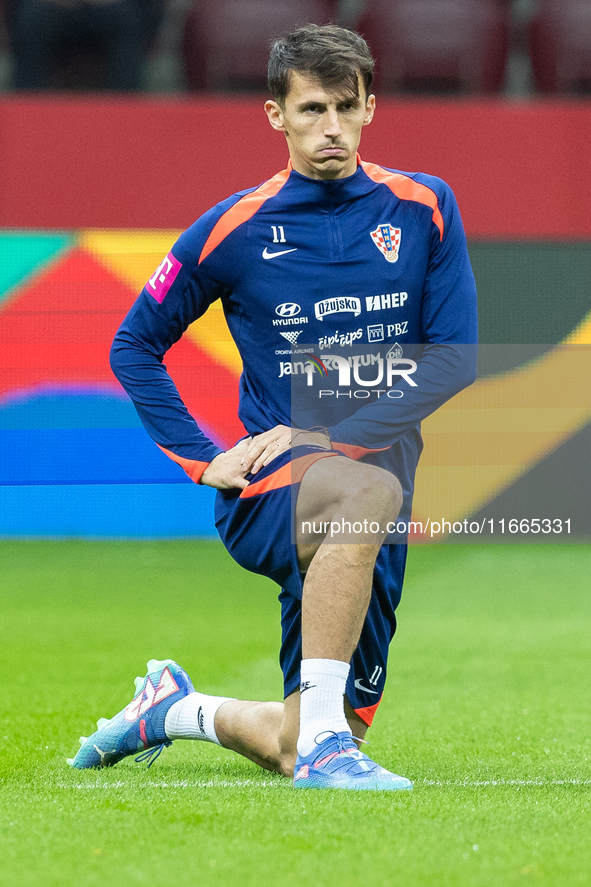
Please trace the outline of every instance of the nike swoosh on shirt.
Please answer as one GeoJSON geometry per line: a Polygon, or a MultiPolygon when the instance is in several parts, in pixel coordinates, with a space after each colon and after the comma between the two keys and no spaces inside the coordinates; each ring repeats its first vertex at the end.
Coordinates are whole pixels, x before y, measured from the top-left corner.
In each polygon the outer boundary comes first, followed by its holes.
{"type": "Polygon", "coordinates": [[[272,253],[268,252],[268,248],[266,246],[262,254],[263,258],[267,260],[290,253],[290,252],[297,251],[297,248],[294,248],[282,251],[272,253]]]}
{"type": "Polygon", "coordinates": [[[369,693],[376,695],[379,695],[378,691],[372,690],[363,686],[360,679],[356,679],[355,682],[355,687],[360,690],[364,692],[369,693]]]}

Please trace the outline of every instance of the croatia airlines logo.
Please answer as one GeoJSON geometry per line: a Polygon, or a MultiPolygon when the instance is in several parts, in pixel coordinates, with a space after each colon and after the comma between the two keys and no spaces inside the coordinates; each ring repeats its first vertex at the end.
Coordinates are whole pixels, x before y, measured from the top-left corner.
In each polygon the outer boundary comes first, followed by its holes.
{"type": "Polygon", "coordinates": [[[393,263],[398,261],[401,236],[401,228],[395,228],[389,224],[380,224],[376,229],[370,232],[373,241],[378,248],[382,253],[388,262],[393,263]]]}
{"type": "Polygon", "coordinates": [[[299,331],[289,331],[287,332],[281,331],[280,334],[283,337],[288,341],[294,346],[297,344],[297,341],[302,331],[298,330],[299,331]]]}
{"type": "Polygon", "coordinates": [[[170,251],[158,267],[146,285],[147,291],[155,298],[157,302],[161,303],[175,280],[182,266],[170,251]]]}

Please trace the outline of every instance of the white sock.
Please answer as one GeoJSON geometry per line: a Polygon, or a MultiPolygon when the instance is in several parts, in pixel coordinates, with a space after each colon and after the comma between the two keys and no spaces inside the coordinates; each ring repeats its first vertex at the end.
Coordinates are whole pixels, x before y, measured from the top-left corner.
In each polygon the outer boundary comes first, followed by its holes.
{"type": "Polygon", "coordinates": [[[208,695],[197,692],[193,692],[174,703],[166,714],[165,723],[165,733],[169,739],[189,739],[209,741],[220,745],[214,726],[215,714],[222,704],[232,699],[228,697],[221,697],[208,695]]]}
{"type": "Polygon", "coordinates": [[[300,678],[300,731],[297,743],[298,754],[309,755],[317,743],[317,738],[324,733],[332,731],[337,732],[350,731],[344,712],[344,696],[350,665],[339,660],[319,659],[306,659],[301,661],[300,678]]]}

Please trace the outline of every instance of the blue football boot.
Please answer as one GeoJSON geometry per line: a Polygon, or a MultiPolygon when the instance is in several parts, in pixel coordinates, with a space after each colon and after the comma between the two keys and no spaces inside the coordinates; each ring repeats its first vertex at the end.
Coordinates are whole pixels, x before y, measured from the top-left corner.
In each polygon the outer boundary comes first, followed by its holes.
{"type": "Polygon", "coordinates": [[[194,691],[190,678],[173,660],[151,660],[147,664],[148,674],[135,680],[136,693],[132,701],[120,712],[110,719],[101,718],[97,724],[97,731],[89,737],[80,737],[81,747],[75,758],[67,760],[71,766],[78,769],[97,768],[112,766],[127,756],[140,753],[136,761],[148,760],[149,767],[165,746],[172,745],[164,730],[166,714],[173,704],[194,691]]]}
{"type": "Polygon", "coordinates": [[[414,787],[410,780],[394,774],[379,766],[358,749],[350,733],[345,732],[322,734],[326,736],[308,756],[302,756],[298,754],[294,771],[294,787],[305,789],[321,789],[332,788],[354,790],[376,790],[381,791],[410,790],[414,787]]]}

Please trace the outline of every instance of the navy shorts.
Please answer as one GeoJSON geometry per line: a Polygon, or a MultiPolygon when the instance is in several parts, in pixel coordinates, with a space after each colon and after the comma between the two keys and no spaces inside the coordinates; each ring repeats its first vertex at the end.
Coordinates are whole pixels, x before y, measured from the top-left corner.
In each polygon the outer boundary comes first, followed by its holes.
{"type": "MultiPolygon", "coordinates": [[[[337,456],[343,458],[341,453],[301,445],[281,454],[255,476],[249,476],[250,484],[245,490],[218,491],[215,508],[216,527],[227,550],[240,565],[251,571],[272,579],[282,588],[279,598],[281,606],[282,644],[279,658],[284,678],[284,696],[288,696],[299,687],[301,654],[301,603],[304,577],[299,570],[293,531],[294,512],[298,489],[305,470],[318,459],[337,456]]],[[[371,600],[359,642],[352,658],[346,693],[351,706],[367,724],[371,723],[382,697],[386,676],[388,648],[396,628],[395,610],[400,600],[408,546],[400,544],[383,545],[379,552],[374,572],[371,600]]]]}

